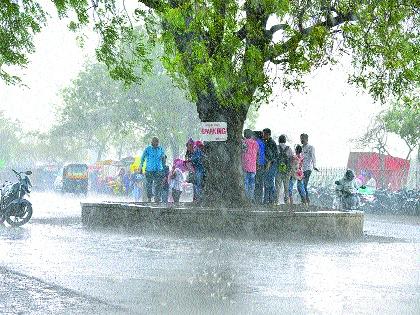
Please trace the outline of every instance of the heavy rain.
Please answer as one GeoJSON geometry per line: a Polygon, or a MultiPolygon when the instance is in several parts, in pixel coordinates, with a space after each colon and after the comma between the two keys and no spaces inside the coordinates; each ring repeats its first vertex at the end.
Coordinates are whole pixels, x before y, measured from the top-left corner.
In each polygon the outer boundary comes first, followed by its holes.
{"type": "Polygon", "coordinates": [[[296,1],[278,0],[126,1],[122,0],[62,1],[2,0],[0,8],[0,314],[420,314],[420,52],[420,12],[416,1],[296,1]]]}

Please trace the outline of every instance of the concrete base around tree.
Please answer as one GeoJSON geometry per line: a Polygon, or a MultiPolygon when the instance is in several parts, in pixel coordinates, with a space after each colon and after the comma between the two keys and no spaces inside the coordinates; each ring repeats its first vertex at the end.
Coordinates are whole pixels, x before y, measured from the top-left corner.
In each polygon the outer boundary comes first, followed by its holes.
{"type": "Polygon", "coordinates": [[[265,238],[279,239],[284,238],[314,238],[329,239],[333,238],[348,239],[359,238],[363,236],[363,227],[364,213],[359,211],[344,212],[318,208],[313,206],[307,207],[298,205],[290,206],[263,206],[246,209],[235,208],[223,209],[200,207],[191,204],[169,205],[156,205],[144,203],[116,202],[101,202],[99,203],[82,203],[82,222],[87,227],[108,227],[128,229],[134,228],[138,231],[148,231],[200,236],[212,236],[221,235],[245,237],[250,237],[254,239],[265,238]]]}

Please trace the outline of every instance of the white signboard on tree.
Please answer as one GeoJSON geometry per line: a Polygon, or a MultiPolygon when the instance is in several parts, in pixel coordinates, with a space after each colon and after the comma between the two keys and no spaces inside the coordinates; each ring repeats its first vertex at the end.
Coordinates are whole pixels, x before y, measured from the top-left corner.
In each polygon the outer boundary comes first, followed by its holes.
{"type": "Polygon", "coordinates": [[[202,122],[200,128],[200,139],[207,142],[212,141],[226,141],[227,139],[227,123],[225,122],[202,122]]]}

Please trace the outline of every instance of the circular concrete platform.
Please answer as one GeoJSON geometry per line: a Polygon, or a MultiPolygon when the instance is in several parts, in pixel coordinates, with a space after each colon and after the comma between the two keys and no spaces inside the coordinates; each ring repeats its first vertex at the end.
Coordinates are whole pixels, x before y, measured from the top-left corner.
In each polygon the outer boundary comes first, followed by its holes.
{"type": "Polygon", "coordinates": [[[266,237],[275,238],[291,237],[306,238],[334,238],[351,239],[363,237],[363,212],[358,211],[344,212],[318,208],[313,206],[309,207],[297,205],[291,206],[262,206],[247,209],[241,208],[218,209],[214,208],[198,207],[191,204],[182,204],[177,206],[157,205],[142,203],[118,202],[108,202],[90,203],[81,203],[83,224],[88,227],[134,227],[140,231],[155,231],[173,233],[203,235],[226,235],[249,236],[256,238],[266,237]]]}

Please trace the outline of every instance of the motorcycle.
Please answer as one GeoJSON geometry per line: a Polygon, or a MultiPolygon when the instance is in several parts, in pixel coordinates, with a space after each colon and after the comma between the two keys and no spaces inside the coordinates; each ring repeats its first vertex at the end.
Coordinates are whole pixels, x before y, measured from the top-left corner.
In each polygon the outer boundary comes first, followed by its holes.
{"type": "Polygon", "coordinates": [[[32,208],[32,204],[28,200],[24,198],[25,194],[29,194],[32,186],[31,182],[28,176],[32,174],[32,171],[18,172],[12,169],[19,181],[15,183],[8,182],[4,183],[0,190],[0,225],[5,221],[10,225],[16,227],[21,226],[29,221],[32,216],[33,211],[32,208]]]}

